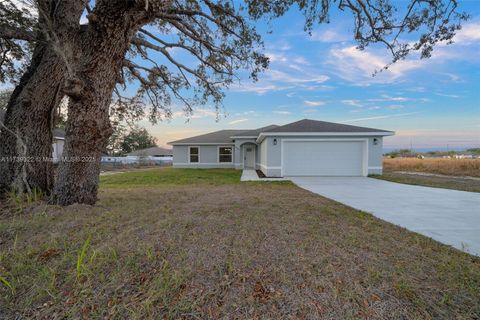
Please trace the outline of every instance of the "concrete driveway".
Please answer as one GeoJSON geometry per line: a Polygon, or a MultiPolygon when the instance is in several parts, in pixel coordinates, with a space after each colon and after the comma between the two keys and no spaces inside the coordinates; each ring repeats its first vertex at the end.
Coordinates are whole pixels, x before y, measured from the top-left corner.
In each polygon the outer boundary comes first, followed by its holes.
{"type": "Polygon", "coordinates": [[[480,193],[467,192],[402,184],[363,177],[292,177],[291,180],[300,187],[360,210],[371,213],[379,218],[432,238],[438,241],[473,254],[480,255],[480,193]]]}

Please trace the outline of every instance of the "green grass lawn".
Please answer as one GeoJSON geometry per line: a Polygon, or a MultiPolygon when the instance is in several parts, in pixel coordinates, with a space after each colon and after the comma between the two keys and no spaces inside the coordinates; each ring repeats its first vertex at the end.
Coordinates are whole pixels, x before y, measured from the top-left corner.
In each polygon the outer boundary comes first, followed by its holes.
{"type": "Polygon", "coordinates": [[[476,319],[480,313],[480,259],[299,188],[288,182],[239,183],[240,171],[160,168],[123,173],[102,177],[98,204],[94,206],[76,205],[63,208],[40,203],[3,203],[0,209],[0,318],[75,319],[345,319],[476,319]]]}
{"type": "Polygon", "coordinates": [[[179,185],[188,185],[197,184],[216,185],[240,183],[241,171],[232,169],[183,169],[177,168],[165,167],[158,169],[149,169],[132,171],[118,174],[103,176],[100,180],[102,187],[107,188],[119,188],[145,186],[150,186],[165,187],[179,185]]]}

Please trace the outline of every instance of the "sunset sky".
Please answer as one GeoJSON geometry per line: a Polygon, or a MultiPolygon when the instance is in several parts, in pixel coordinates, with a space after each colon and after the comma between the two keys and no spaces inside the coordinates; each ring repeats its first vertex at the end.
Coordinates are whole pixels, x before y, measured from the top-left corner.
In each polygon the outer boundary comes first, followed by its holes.
{"type": "MultiPolygon", "coordinates": [[[[450,45],[441,44],[436,47],[431,58],[422,60],[415,54],[373,77],[372,73],[386,65],[392,59],[386,49],[378,46],[362,51],[357,50],[353,37],[353,19],[350,14],[332,10],[330,24],[315,26],[311,37],[303,30],[304,18],[298,11],[292,10],[285,16],[270,22],[262,21],[257,22],[257,28],[265,43],[265,53],[270,59],[270,68],[260,75],[259,81],[253,84],[245,73],[239,72],[240,81],[235,83],[228,89],[218,121],[215,110],[212,105],[197,106],[192,117],[187,119],[179,102],[173,105],[173,119],[153,125],[146,120],[139,123],[158,139],[158,144],[164,146],[170,141],[222,129],[251,129],[273,124],[281,125],[305,118],[392,130],[396,132],[395,136],[385,138],[384,145],[386,149],[401,148],[435,149],[480,147],[480,0],[465,0],[460,2],[460,10],[468,12],[472,16],[454,38],[455,43],[450,45]]],[[[171,51],[172,56],[186,64],[193,63],[190,57],[171,51]]],[[[136,85],[131,85],[127,90],[135,93],[136,85]]],[[[408,2],[394,1],[401,8],[408,2]]],[[[404,39],[411,41],[411,36],[405,34],[404,39]]],[[[3,83],[0,89],[12,86],[3,83]]]]}
{"type": "Polygon", "coordinates": [[[372,73],[389,62],[390,57],[385,49],[376,47],[362,52],[356,49],[352,33],[352,18],[347,14],[334,12],[330,24],[315,27],[312,37],[303,31],[303,17],[298,12],[292,11],[287,15],[270,23],[258,22],[258,29],[265,40],[265,51],[271,62],[269,70],[260,75],[260,80],[254,84],[245,76],[227,91],[223,111],[217,123],[214,107],[208,106],[197,107],[192,118],[187,123],[181,105],[174,106],[174,119],[152,126],[146,121],[141,123],[157,138],[160,145],[165,145],[169,141],[226,128],[250,129],[271,124],[283,124],[305,118],[392,130],[396,131],[395,137],[387,137],[383,145],[387,148],[401,148],[405,147],[442,149],[480,146],[480,4],[476,1],[463,1],[462,8],[472,16],[457,35],[453,45],[439,45],[429,60],[420,60],[414,55],[372,78],[372,73]]]}

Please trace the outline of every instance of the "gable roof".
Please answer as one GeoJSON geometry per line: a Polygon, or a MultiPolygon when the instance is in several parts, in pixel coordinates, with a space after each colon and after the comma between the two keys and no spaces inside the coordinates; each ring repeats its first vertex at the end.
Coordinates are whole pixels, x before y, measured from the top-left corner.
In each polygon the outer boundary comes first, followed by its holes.
{"type": "Polygon", "coordinates": [[[59,139],[65,139],[65,130],[62,128],[55,128],[53,131],[53,137],[59,139]]]}
{"type": "Polygon", "coordinates": [[[233,144],[234,139],[238,137],[252,137],[257,138],[257,142],[260,142],[264,136],[281,135],[279,134],[306,135],[347,135],[351,134],[358,135],[376,135],[380,136],[393,135],[395,132],[378,129],[328,122],[308,119],[304,119],[281,126],[273,125],[251,130],[222,130],[167,143],[172,145],[185,144],[233,144]]]}
{"type": "Polygon", "coordinates": [[[174,141],[167,143],[172,145],[179,144],[233,144],[233,140],[231,137],[238,133],[246,131],[247,130],[222,130],[192,137],[174,141]]]}
{"type": "Polygon", "coordinates": [[[270,132],[272,133],[277,132],[281,133],[288,132],[303,133],[301,132],[324,133],[346,133],[381,132],[389,133],[389,131],[378,129],[336,123],[314,120],[308,119],[304,119],[298,121],[274,128],[264,132],[270,132]]]}
{"type": "Polygon", "coordinates": [[[172,149],[168,148],[156,147],[150,147],[152,148],[148,148],[139,150],[126,154],[129,156],[171,156],[173,153],[172,149]]]}
{"type": "Polygon", "coordinates": [[[249,130],[248,130],[235,134],[235,137],[253,137],[257,138],[260,133],[268,131],[275,128],[280,127],[277,125],[271,125],[263,127],[257,129],[249,130]]]}

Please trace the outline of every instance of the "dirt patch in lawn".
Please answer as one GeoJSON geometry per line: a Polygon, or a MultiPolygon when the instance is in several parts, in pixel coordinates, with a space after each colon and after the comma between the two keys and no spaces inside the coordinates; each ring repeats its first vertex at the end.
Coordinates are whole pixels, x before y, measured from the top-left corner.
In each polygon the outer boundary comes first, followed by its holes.
{"type": "Polygon", "coordinates": [[[195,319],[238,318],[263,318],[336,319],[359,318],[382,319],[453,318],[472,319],[480,314],[480,259],[461,252],[306,191],[289,184],[263,182],[219,185],[186,185],[163,187],[110,188],[101,190],[99,205],[94,207],[76,205],[65,208],[44,205],[42,210],[26,210],[0,217],[0,274],[11,286],[0,284],[0,317],[53,318],[126,318],[130,319],[189,318],[195,319]]]}

